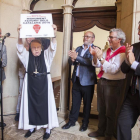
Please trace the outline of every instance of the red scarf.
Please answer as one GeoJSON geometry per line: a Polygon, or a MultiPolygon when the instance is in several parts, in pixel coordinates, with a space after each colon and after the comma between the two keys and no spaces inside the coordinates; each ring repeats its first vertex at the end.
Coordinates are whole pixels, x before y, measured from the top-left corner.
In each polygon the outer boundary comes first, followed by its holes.
{"type": "MultiPolygon", "coordinates": [[[[112,55],[110,55],[111,51],[110,47],[109,49],[108,47],[107,54],[105,60],[109,62],[109,58],[110,59],[120,53],[125,53],[125,48],[126,50],[125,46],[121,46],[120,48],[115,51],[112,55]]],[[[101,78],[104,72],[101,66],[101,69],[98,75],[99,78],[101,78]]]]}

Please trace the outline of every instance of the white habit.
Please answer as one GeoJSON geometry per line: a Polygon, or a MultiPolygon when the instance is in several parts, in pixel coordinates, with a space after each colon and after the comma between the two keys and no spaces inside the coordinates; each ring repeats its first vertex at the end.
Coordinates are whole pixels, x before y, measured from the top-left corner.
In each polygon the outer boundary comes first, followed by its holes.
{"type": "MultiPolygon", "coordinates": [[[[29,125],[29,121],[28,106],[28,99],[27,78],[27,74],[26,72],[23,84],[22,93],[21,102],[20,113],[19,124],[18,129],[22,129],[26,130],[34,128],[38,129],[37,130],[41,128],[41,127],[45,128],[49,127],[47,128],[51,129],[55,127],[59,127],[59,125],[57,115],[56,107],[55,103],[53,90],[52,86],[51,75],[49,74],[47,74],[48,80],[48,125],[36,125],[38,126],[33,125],[29,125]]],[[[50,72],[50,68],[54,57],[56,52],[56,48],[57,44],[56,43],[52,43],[52,41],[50,41],[50,45],[48,49],[44,51],[44,58],[47,69],[47,72],[50,72]]],[[[28,67],[29,55],[29,53],[23,45],[21,45],[17,44],[17,53],[19,58],[23,64],[27,72],[28,67]]]]}

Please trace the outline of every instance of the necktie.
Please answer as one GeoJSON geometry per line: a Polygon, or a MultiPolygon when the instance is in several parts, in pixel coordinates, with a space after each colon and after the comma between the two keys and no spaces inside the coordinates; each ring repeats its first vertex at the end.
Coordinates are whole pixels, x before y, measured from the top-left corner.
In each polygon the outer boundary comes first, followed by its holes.
{"type": "MultiPolygon", "coordinates": [[[[132,83],[131,90],[132,95],[136,94],[136,84],[137,76],[134,74],[132,79],[132,83]]],[[[140,62],[140,57],[139,60],[138,62],[140,62]]]]}
{"type": "Polygon", "coordinates": [[[137,76],[135,75],[134,74],[132,79],[131,92],[133,96],[136,92],[136,84],[137,76]]]}

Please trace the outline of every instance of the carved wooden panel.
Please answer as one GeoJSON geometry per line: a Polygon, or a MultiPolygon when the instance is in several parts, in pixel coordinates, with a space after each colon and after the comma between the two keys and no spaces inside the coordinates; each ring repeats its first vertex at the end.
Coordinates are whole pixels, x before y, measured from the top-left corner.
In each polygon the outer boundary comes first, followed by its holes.
{"type": "MultiPolygon", "coordinates": [[[[109,30],[116,27],[116,7],[114,6],[111,6],[107,7],[101,7],[83,8],[75,8],[73,11],[73,32],[78,32],[87,30],[95,26],[95,25],[100,28],[105,30],[109,30]]],[[[53,19],[54,25],[55,23],[58,27],[58,31],[63,31],[63,9],[57,9],[55,10],[51,10],[35,11],[31,12],[34,13],[52,13],[53,19]]]]}
{"type": "Polygon", "coordinates": [[[100,28],[106,30],[110,30],[112,28],[116,27],[116,7],[112,6],[110,7],[101,7],[85,8],[78,8],[73,10],[74,24],[74,32],[84,31],[89,29],[95,26],[95,25],[100,28]]]}

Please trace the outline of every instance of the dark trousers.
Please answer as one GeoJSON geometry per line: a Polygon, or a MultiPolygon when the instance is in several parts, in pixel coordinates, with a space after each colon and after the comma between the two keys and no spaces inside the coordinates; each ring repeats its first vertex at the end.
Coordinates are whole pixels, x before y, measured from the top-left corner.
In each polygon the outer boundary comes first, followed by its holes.
{"type": "Polygon", "coordinates": [[[131,94],[131,90],[129,89],[126,99],[122,107],[120,114],[118,118],[117,131],[117,140],[131,140],[131,130],[134,126],[140,114],[140,101],[139,92],[137,91],[138,92],[134,95],[131,94]]]}
{"type": "Polygon", "coordinates": [[[104,132],[106,136],[112,136],[114,131],[115,122],[116,118],[116,110],[118,102],[118,101],[120,94],[121,88],[124,80],[107,80],[103,78],[101,78],[98,83],[97,86],[97,106],[99,114],[99,118],[98,131],[99,133],[104,134],[104,132]]]}
{"type": "Polygon", "coordinates": [[[72,105],[70,113],[69,120],[70,121],[74,123],[77,121],[79,114],[80,107],[82,98],[83,98],[83,105],[84,103],[83,112],[83,123],[88,125],[89,121],[89,117],[91,108],[91,104],[93,97],[94,89],[94,85],[86,86],[82,86],[79,81],[79,78],[76,78],[76,82],[74,84],[73,82],[72,93],[72,105]]]}

